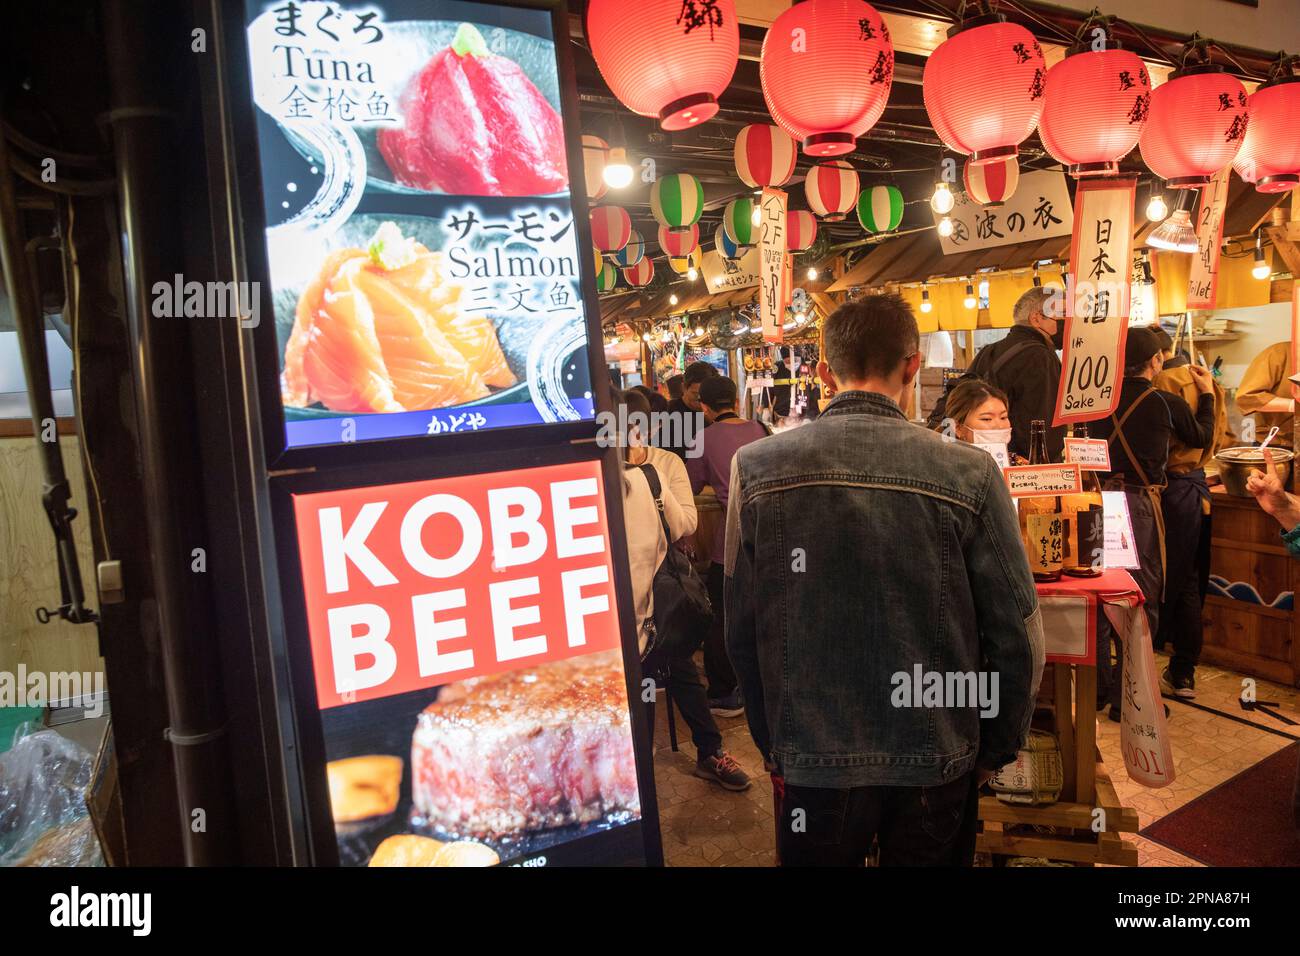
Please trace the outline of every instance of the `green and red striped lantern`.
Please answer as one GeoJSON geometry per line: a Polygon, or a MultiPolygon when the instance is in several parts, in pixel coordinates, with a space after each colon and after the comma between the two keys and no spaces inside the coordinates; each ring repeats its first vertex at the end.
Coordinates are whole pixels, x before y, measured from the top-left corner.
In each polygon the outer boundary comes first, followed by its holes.
{"type": "Polygon", "coordinates": [[[665,254],[672,258],[680,258],[686,256],[699,245],[699,225],[693,224],[683,231],[675,231],[666,227],[660,227],[658,235],[659,243],[665,254]]]}
{"type": "Polygon", "coordinates": [[[633,229],[630,234],[629,240],[623,248],[615,252],[612,257],[618,266],[625,268],[635,265],[645,257],[646,245],[644,238],[637,230],[633,229]]]}
{"type": "Polygon", "coordinates": [[[654,269],[653,260],[648,257],[643,257],[635,264],[622,270],[625,279],[632,287],[642,287],[648,284],[654,278],[654,269]]]}
{"type": "Polygon", "coordinates": [[[659,178],[653,185],[650,197],[651,209],[657,221],[667,228],[678,231],[688,229],[699,221],[703,209],[704,199],[703,189],[698,179],[690,174],[680,173],[659,178]]]}
{"type": "Polygon", "coordinates": [[[730,201],[725,207],[722,224],[726,234],[742,251],[756,244],[760,235],[758,226],[754,224],[753,215],[756,205],[754,199],[746,196],[730,201]]]}
{"type": "Polygon", "coordinates": [[[805,192],[808,203],[813,212],[828,221],[843,221],[857,200],[859,189],[858,174],[846,160],[830,160],[814,166],[810,169],[805,180],[805,192]]]}
{"type": "Polygon", "coordinates": [[[751,187],[779,187],[788,182],[794,172],[797,156],[797,146],[792,137],[779,127],[765,124],[753,124],[743,128],[737,138],[734,149],[736,169],[742,181],[751,187]]]}
{"type": "Polygon", "coordinates": [[[669,257],[669,264],[673,271],[680,275],[684,275],[692,268],[700,271],[702,264],[702,252],[697,244],[685,257],[669,257]]]}
{"type": "Polygon", "coordinates": [[[1018,184],[1019,172],[1018,162],[1015,156],[1008,156],[983,164],[974,165],[970,159],[964,164],[963,179],[966,192],[971,199],[983,205],[1000,206],[1013,195],[1018,184]]]}
{"type": "Polygon", "coordinates": [[[631,222],[627,211],[618,206],[606,205],[591,209],[590,218],[593,243],[603,253],[614,253],[626,246],[631,236],[631,222]]]}
{"type": "Polygon", "coordinates": [[[719,225],[715,233],[715,249],[722,258],[729,260],[735,260],[741,257],[741,253],[737,245],[727,234],[724,225],[719,225]]]}
{"type": "Polygon", "coordinates": [[[811,212],[804,210],[789,210],[787,220],[787,248],[789,252],[801,252],[810,248],[816,239],[817,227],[816,219],[811,212]]]}
{"type": "Polygon", "coordinates": [[[893,231],[900,225],[903,214],[904,204],[901,192],[895,185],[876,185],[862,191],[857,201],[857,212],[860,223],[866,231],[873,234],[893,231]]]}
{"type": "Polygon", "coordinates": [[[617,270],[610,262],[603,262],[602,267],[597,276],[597,290],[602,293],[612,291],[615,287],[617,283],[617,270]]]}

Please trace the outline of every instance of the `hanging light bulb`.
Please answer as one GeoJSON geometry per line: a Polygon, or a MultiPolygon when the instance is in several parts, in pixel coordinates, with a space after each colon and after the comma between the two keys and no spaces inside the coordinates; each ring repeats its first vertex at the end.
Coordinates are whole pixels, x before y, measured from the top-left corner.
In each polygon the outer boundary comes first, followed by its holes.
{"type": "Polygon", "coordinates": [[[642,341],[649,342],[651,337],[648,331],[642,335],[642,341]]]}
{"type": "Polygon", "coordinates": [[[626,187],[631,183],[633,176],[633,170],[627,159],[626,149],[619,147],[615,147],[610,150],[608,162],[603,170],[603,178],[607,186],[614,189],[621,189],[626,187]]]}
{"type": "Polygon", "coordinates": [[[932,310],[933,306],[929,296],[928,283],[922,283],[920,310],[924,313],[928,313],[932,310]]]}
{"type": "Polygon", "coordinates": [[[761,207],[759,204],[755,203],[752,210],[751,217],[751,223],[755,226],[761,225],[761,207]]]}
{"type": "Polygon", "coordinates": [[[670,294],[669,301],[670,305],[674,305],[678,304],[678,296],[674,293],[670,294]]]}
{"type": "Polygon", "coordinates": [[[968,281],[965,292],[965,297],[962,303],[966,309],[974,309],[977,304],[972,283],[968,281]]]}
{"type": "Polygon", "coordinates": [[[814,267],[810,267],[807,271],[807,277],[810,281],[812,280],[816,280],[818,276],[818,270],[814,267]]]}
{"type": "Polygon", "coordinates": [[[696,326],[694,332],[695,336],[699,337],[703,335],[705,330],[702,326],[696,326]]]}
{"type": "Polygon", "coordinates": [[[949,237],[953,234],[954,226],[951,217],[945,215],[939,222],[937,227],[938,235],[945,238],[949,237]]]}
{"type": "Polygon", "coordinates": [[[955,197],[948,183],[941,180],[936,182],[934,192],[930,200],[931,209],[937,214],[944,216],[951,212],[955,204],[955,197]]]}
{"type": "Polygon", "coordinates": [[[1032,281],[1033,287],[1041,287],[1042,283],[1041,277],[1039,271],[1039,266],[1036,261],[1033,266],[1033,276],[1032,281]]]}
{"type": "Polygon", "coordinates": [[[1169,213],[1168,207],[1166,201],[1161,193],[1153,193],[1146,208],[1146,215],[1149,221],[1154,222],[1160,222],[1166,219],[1169,213]]]}
{"type": "Polygon", "coordinates": [[[687,273],[687,277],[689,281],[695,281],[698,277],[698,271],[693,266],[688,269],[687,273]]]}
{"type": "Polygon", "coordinates": [[[1271,265],[1265,257],[1262,241],[1262,234],[1257,231],[1256,238],[1256,242],[1254,254],[1254,265],[1252,269],[1252,273],[1253,277],[1259,280],[1264,280],[1269,278],[1272,272],[1271,265]]]}

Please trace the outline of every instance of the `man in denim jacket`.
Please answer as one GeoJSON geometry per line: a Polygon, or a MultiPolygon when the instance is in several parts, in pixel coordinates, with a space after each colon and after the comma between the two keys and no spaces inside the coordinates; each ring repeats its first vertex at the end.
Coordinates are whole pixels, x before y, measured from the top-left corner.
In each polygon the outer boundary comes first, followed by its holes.
{"type": "Polygon", "coordinates": [[[878,295],[840,307],[826,322],[820,376],[836,395],[816,421],[743,447],[734,460],[727,520],[725,575],[726,645],[741,684],[751,734],[774,776],[779,856],[783,865],[860,865],[877,839],[881,865],[968,865],[973,857],[978,786],[1013,758],[1025,737],[1044,660],[1040,615],[1011,497],[991,455],[908,422],[897,403],[920,369],[919,334],[909,306],[895,295],[878,295]]]}

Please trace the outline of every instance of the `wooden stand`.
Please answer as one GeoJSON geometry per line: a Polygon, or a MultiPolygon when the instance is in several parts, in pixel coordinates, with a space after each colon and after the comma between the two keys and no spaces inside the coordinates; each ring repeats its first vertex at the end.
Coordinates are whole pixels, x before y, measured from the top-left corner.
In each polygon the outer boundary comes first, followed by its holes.
{"type": "Polygon", "coordinates": [[[1121,838],[1120,834],[1139,830],[1137,811],[1122,806],[1096,748],[1096,667],[1080,664],[1048,663],[1054,685],[1054,729],[1060,744],[1063,766],[1063,788],[1058,802],[1039,806],[1008,804],[994,797],[981,797],[978,816],[984,827],[977,839],[977,851],[997,859],[1022,856],[1037,857],[1080,865],[1106,864],[1136,866],[1138,861],[1137,847],[1121,838]],[[1094,809],[1103,809],[1104,831],[1094,832],[1094,809]]]}

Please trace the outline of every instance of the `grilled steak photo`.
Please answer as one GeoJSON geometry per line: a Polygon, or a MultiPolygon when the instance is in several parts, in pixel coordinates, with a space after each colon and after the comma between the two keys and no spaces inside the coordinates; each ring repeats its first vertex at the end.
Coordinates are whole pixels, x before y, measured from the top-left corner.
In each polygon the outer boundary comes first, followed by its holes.
{"type": "Polygon", "coordinates": [[[445,685],[436,701],[419,715],[412,745],[412,794],[415,814],[432,827],[455,836],[491,840],[506,839],[543,829],[596,821],[617,812],[639,814],[640,806],[624,676],[619,651],[609,651],[445,685]]]}

